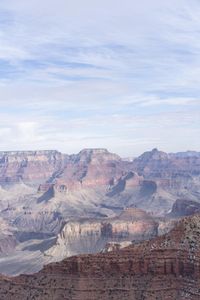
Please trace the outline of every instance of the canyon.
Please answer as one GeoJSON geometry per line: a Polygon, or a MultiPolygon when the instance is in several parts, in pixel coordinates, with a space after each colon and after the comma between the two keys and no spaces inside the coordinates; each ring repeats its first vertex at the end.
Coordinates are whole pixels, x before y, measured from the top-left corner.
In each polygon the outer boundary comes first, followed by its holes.
{"type": "Polygon", "coordinates": [[[134,208],[124,210],[119,216],[111,218],[103,218],[99,220],[89,219],[76,221],[71,221],[67,222],[61,231],[54,246],[47,250],[45,254],[56,258],[57,256],[59,261],[67,256],[71,256],[75,254],[88,253],[95,253],[99,252],[110,242],[120,243],[128,241],[139,241],[155,237],[158,233],[158,223],[149,215],[140,209],[134,208]]]}
{"type": "Polygon", "coordinates": [[[28,299],[34,299],[43,300],[47,299],[94,300],[128,299],[135,300],[153,300],[157,299],[162,300],[183,300],[197,300],[200,296],[200,267],[200,214],[182,219],[169,233],[151,240],[106,253],[75,256],[64,260],[60,262],[47,265],[40,272],[33,275],[23,275],[14,278],[0,277],[0,297],[2,300],[7,299],[19,299],[23,300],[28,299]]]}
{"type": "Polygon", "coordinates": [[[24,151],[0,152],[0,273],[7,275],[18,275],[22,273],[30,274],[39,271],[45,264],[61,260],[72,255],[95,253],[111,248],[120,248],[124,245],[139,243],[144,240],[148,240],[167,233],[174,227],[181,218],[198,213],[200,202],[200,153],[191,151],[178,153],[166,153],[155,149],[146,152],[137,158],[131,159],[124,159],[104,149],[84,149],[77,154],[63,154],[55,150],[35,151],[24,151]]]}

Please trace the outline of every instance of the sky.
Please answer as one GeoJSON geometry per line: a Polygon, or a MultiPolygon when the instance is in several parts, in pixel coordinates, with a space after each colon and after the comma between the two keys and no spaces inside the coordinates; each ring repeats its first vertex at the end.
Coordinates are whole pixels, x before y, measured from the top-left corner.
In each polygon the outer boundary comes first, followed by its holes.
{"type": "Polygon", "coordinates": [[[76,153],[85,148],[105,148],[124,157],[135,156],[155,147],[167,152],[194,150],[200,151],[200,0],[170,0],[166,1],[154,0],[41,0],[0,0],[0,150],[56,149],[65,153],[76,153]]]}

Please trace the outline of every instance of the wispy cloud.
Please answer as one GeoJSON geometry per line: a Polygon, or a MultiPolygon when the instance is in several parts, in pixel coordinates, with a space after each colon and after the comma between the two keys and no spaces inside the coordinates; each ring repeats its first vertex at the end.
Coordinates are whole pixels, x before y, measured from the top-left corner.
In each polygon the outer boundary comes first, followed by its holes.
{"type": "Polygon", "coordinates": [[[154,0],[150,1],[112,0],[99,2],[90,0],[81,1],[49,0],[17,0],[0,0],[0,124],[1,148],[57,148],[67,152],[76,152],[83,147],[107,147],[123,155],[129,155],[141,152],[152,146],[162,147],[168,151],[192,148],[197,150],[200,146],[195,138],[200,132],[200,58],[199,53],[200,3],[195,0],[188,1],[184,0],[166,1],[154,0]]]}

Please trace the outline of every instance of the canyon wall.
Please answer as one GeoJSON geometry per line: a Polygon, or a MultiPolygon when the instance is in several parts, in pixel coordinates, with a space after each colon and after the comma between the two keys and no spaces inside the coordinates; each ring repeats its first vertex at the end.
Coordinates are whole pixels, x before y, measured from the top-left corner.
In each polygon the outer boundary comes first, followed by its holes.
{"type": "Polygon", "coordinates": [[[100,251],[110,242],[114,242],[119,243],[123,241],[137,241],[146,240],[157,236],[158,232],[158,223],[149,215],[140,209],[134,208],[123,211],[119,216],[112,218],[106,218],[97,220],[87,219],[88,220],[68,221],[61,231],[54,246],[45,252],[45,254],[53,257],[59,260],[72,255],[84,253],[96,253],[100,251]]]}
{"type": "Polygon", "coordinates": [[[59,152],[55,150],[48,151],[16,151],[0,152],[0,185],[8,185],[20,182],[22,181],[29,184],[33,185],[37,185],[44,182],[50,178],[52,174],[61,168],[68,156],[64,155],[59,152]]]}
{"type": "Polygon", "coordinates": [[[196,152],[189,152],[173,154],[169,154],[154,149],[145,153],[136,159],[127,161],[104,149],[84,149],[77,154],[69,155],[62,154],[57,151],[0,152],[0,224],[5,221],[8,226],[12,227],[8,234],[4,233],[0,226],[1,242],[1,249],[15,250],[15,240],[21,244],[26,243],[25,248],[29,245],[28,249],[39,249],[41,256],[47,255],[53,259],[57,260],[67,256],[82,253],[92,253],[105,248],[106,243],[117,243],[147,239],[156,235],[165,233],[175,225],[177,220],[183,216],[198,212],[200,199],[200,166],[199,162],[200,154],[196,152]],[[120,219],[120,213],[127,209],[141,209],[153,218],[153,223],[144,212],[139,221],[120,219]],[[42,239],[49,246],[47,239],[52,237],[56,239],[56,243],[48,249],[38,248],[42,239]]]}
{"type": "Polygon", "coordinates": [[[169,233],[161,237],[156,238],[150,241],[128,247],[118,251],[110,252],[105,254],[87,255],[72,257],[61,262],[48,265],[41,271],[34,275],[27,276],[23,275],[12,279],[1,276],[0,285],[0,298],[13,300],[18,299],[35,299],[42,300],[51,299],[58,300],[62,299],[79,300],[118,300],[122,299],[127,300],[153,300],[157,299],[162,300],[197,300],[200,296],[200,253],[199,249],[200,243],[200,217],[198,215],[180,221],[176,227],[169,233]]]}

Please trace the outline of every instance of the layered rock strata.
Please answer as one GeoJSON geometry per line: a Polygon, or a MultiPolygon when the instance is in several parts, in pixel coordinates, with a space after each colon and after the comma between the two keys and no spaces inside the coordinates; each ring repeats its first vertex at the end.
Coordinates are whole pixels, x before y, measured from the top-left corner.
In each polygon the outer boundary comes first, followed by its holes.
{"type": "Polygon", "coordinates": [[[64,155],[54,149],[49,151],[16,151],[0,152],[0,185],[4,186],[14,184],[22,181],[23,182],[33,185],[37,185],[44,182],[50,178],[52,174],[61,168],[67,159],[68,155],[64,155]]]}
{"type": "Polygon", "coordinates": [[[199,249],[200,243],[200,219],[199,215],[182,220],[169,234],[138,245],[128,247],[121,250],[104,254],[88,255],[84,255],[70,258],[58,263],[51,264],[47,266],[40,272],[34,275],[27,276],[23,275],[12,279],[1,277],[0,284],[0,300],[8,299],[12,300],[19,299],[35,299],[42,300],[51,299],[58,300],[62,299],[79,300],[118,300],[122,299],[127,300],[153,300],[157,299],[162,300],[196,300],[200,298],[200,253],[199,249]]]}
{"type": "Polygon", "coordinates": [[[148,179],[152,179],[157,181],[157,183],[163,187],[173,189],[179,189],[181,188],[186,190],[188,189],[190,190],[198,185],[200,181],[200,152],[194,152],[170,153],[169,154],[158,150],[159,149],[153,149],[152,151],[148,151],[144,153],[133,161],[133,169],[141,175],[148,179]]]}
{"type": "Polygon", "coordinates": [[[65,258],[76,254],[87,253],[96,253],[102,250],[108,242],[113,242],[117,243],[124,241],[139,241],[149,239],[158,235],[158,224],[148,213],[136,208],[130,208],[125,210],[118,216],[114,218],[107,218],[96,220],[91,219],[67,222],[58,236],[56,244],[44,253],[58,259],[65,258]]]}

